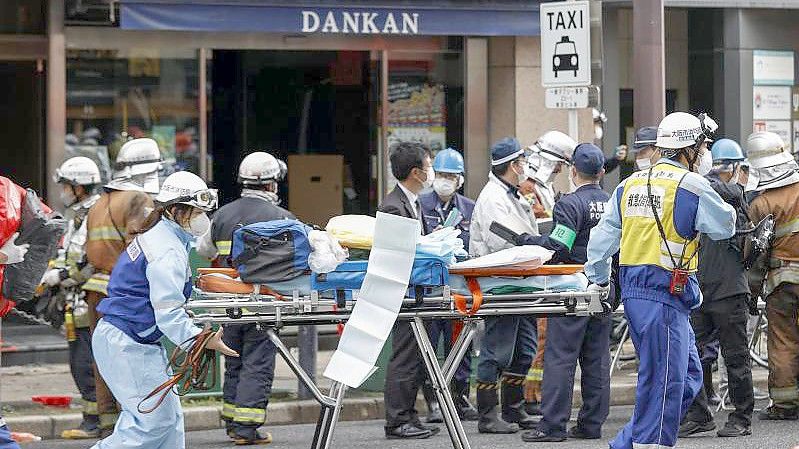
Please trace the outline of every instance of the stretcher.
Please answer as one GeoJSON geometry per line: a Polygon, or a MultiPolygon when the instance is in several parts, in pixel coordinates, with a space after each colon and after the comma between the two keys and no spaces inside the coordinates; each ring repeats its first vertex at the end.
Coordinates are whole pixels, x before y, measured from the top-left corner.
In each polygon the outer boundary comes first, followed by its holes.
{"type": "MultiPolygon", "coordinates": [[[[576,266],[545,267],[514,267],[509,271],[504,267],[476,271],[448,273],[449,285],[415,286],[403,301],[397,319],[410,324],[442,410],[444,421],[455,449],[469,449],[470,445],[458,415],[448,386],[476,334],[478,322],[485,317],[515,315],[538,316],[585,316],[602,312],[599,293],[586,291],[587,281],[576,266]],[[446,360],[440,365],[425,326],[424,319],[445,319],[462,321],[463,327],[446,360]]],[[[325,394],[305,372],[278,336],[281,327],[292,326],[346,323],[358,298],[357,289],[345,294],[324,295],[319,290],[298,288],[283,291],[275,286],[248,286],[234,279],[235,273],[227,272],[229,285],[222,287],[203,278],[214,275],[212,271],[203,270],[192,298],[185,307],[198,324],[234,324],[255,323],[263,329],[291,369],[322,406],[312,445],[313,449],[329,449],[347,386],[334,382],[329,393],[325,394]]]]}

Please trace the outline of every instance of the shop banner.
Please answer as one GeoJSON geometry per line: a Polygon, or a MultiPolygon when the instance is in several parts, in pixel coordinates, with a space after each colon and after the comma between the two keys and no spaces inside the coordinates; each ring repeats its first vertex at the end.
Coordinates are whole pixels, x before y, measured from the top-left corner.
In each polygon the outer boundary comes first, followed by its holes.
{"type": "Polygon", "coordinates": [[[786,86],[753,86],[753,118],[756,120],[789,120],[791,117],[791,88],[786,86]]]}
{"type": "Polygon", "coordinates": [[[536,36],[540,34],[538,2],[531,2],[513,7],[493,7],[489,4],[469,7],[454,7],[448,3],[439,5],[430,1],[430,6],[402,8],[398,7],[365,7],[361,6],[343,7],[337,2],[330,2],[332,6],[282,6],[225,0],[207,1],[162,2],[151,0],[121,0],[120,24],[122,29],[135,30],[165,30],[231,32],[263,32],[309,34],[356,35],[389,35],[402,36],[427,35],[516,36],[536,36]]]}

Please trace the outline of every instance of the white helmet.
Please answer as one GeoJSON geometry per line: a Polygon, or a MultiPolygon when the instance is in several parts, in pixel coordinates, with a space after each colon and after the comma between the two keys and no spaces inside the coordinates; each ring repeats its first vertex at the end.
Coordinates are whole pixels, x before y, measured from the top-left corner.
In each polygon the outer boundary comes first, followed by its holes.
{"type": "Polygon", "coordinates": [[[174,173],[166,178],[159,193],[155,198],[155,202],[164,207],[175,204],[184,204],[198,208],[207,212],[217,208],[218,198],[216,189],[209,189],[204,181],[198,176],[190,172],[183,171],[174,173]]]}
{"type": "Polygon", "coordinates": [[[745,145],[749,162],[752,168],[756,170],[756,175],[758,179],[758,185],[756,189],[760,191],[785,186],[799,182],[799,166],[789,151],[785,149],[785,144],[780,136],[772,132],[755,132],[748,137],[745,145]]]}
{"type": "Polygon", "coordinates": [[[143,191],[147,193],[155,194],[159,192],[159,185],[158,172],[161,168],[161,155],[155,140],[148,138],[141,138],[128,141],[121,148],[117,157],[113,178],[105,188],[117,190],[143,191]]]}
{"type": "Polygon", "coordinates": [[[119,174],[123,176],[130,176],[146,174],[157,172],[161,167],[161,155],[156,141],[150,138],[140,138],[127,141],[121,148],[116,160],[116,169],[119,174]]]}
{"type": "Polygon", "coordinates": [[[245,185],[261,185],[281,180],[285,174],[286,165],[267,152],[253,152],[244,158],[239,167],[238,182],[245,185]]]}
{"type": "Polygon", "coordinates": [[[85,186],[90,185],[99,184],[101,180],[100,172],[98,167],[94,161],[86,157],[78,156],[66,160],[55,172],[53,179],[56,183],[66,183],[74,186],[81,185],[85,186]]]}
{"type": "Polygon", "coordinates": [[[577,142],[569,136],[562,132],[553,130],[547,132],[538,138],[535,145],[538,149],[541,156],[552,161],[570,163],[574,150],[577,146],[577,142]]]}
{"type": "Polygon", "coordinates": [[[698,117],[688,113],[682,112],[675,112],[666,116],[659,124],[655,146],[665,150],[677,150],[685,148],[693,147],[706,141],[708,142],[712,141],[712,133],[719,127],[714,120],[705,114],[702,114],[698,117]]]}

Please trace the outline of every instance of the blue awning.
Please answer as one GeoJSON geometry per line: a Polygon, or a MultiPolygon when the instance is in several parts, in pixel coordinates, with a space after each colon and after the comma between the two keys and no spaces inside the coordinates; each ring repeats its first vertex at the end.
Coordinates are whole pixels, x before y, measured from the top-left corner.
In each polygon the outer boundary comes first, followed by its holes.
{"type": "Polygon", "coordinates": [[[212,0],[121,0],[120,25],[125,30],[164,30],[230,32],[264,32],[310,34],[411,36],[418,35],[526,36],[539,35],[539,1],[484,0],[438,1],[427,0],[365,1],[294,1],[212,0]]]}

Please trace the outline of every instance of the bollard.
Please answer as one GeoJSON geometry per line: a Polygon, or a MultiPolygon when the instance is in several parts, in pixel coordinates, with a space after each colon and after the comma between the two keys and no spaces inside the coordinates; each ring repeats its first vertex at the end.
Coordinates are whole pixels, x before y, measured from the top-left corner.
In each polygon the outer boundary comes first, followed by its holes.
{"type": "MultiPolygon", "coordinates": [[[[309,375],[311,379],[315,381],[317,359],[318,341],[317,329],[315,325],[304,325],[298,327],[297,343],[299,351],[299,363],[303,370],[309,375]]],[[[308,388],[304,385],[302,381],[298,381],[298,399],[310,399],[314,397],[308,388]]]]}

